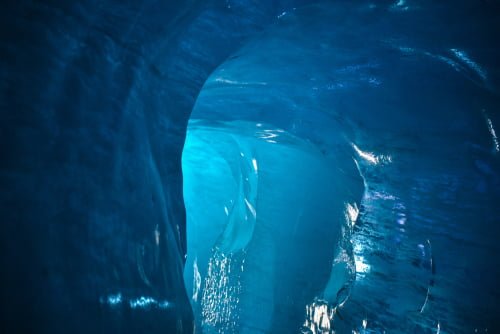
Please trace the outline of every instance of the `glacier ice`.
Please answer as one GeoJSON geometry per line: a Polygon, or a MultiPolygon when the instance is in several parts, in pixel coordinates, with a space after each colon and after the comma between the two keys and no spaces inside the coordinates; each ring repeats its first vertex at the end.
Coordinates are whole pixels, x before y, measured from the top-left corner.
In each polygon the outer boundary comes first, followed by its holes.
{"type": "Polygon", "coordinates": [[[18,1],[3,2],[0,14],[0,194],[2,269],[0,333],[193,333],[233,332],[440,333],[495,332],[498,309],[499,165],[498,161],[499,93],[498,5],[493,1],[382,0],[378,1],[294,0],[84,1],[18,1]]]}
{"type": "MultiPolygon", "coordinates": [[[[203,86],[191,115],[183,156],[184,196],[187,211],[188,255],[184,280],[191,297],[197,325],[203,333],[302,332],[311,333],[365,331],[429,332],[442,327],[455,332],[474,325],[463,319],[493,307],[486,292],[495,290],[490,280],[481,297],[483,304],[473,311],[464,309],[456,298],[473,293],[471,288],[445,284],[450,274],[459,276],[460,256],[448,257],[442,247],[453,244],[439,226],[467,226],[463,213],[474,215],[490,213],[483,226],[491,226],[498,213],[493,201],[498,195],[495,134],[489,130],[488,118],[499,104],[488,71],[461,48],[451,46],[447,36],[436,36],[444,45],[438,48],[415,28],[413,18],[392,10],[375,20],[373,7],[317,5],[300,8],[280,18],[278,23],[247,43],[217,68],[203,86]],[[476,166],[482,160],[493,179],[482,181],[476,166]],[[472,193],[466,209],[455,201],[461,192],[472,193]]],[[[414,18],[438,27],[434,16],[414,18]]],[[[493,247],[495,241],[483,235],[482,242],[493,247]]]]}
{"type": "MultiPolygon", "coordinates": [[[[307,303],[320,293],[319,288],[326,284],[331,273],[335,273],[323,298],[335,303],[338,292],[351,277],[343,269],[352,264],[348,256],[336,256],[338,246],[344,239],[342,231],[346,225],[346,203],[360,201],[362,190],[362,182],[353,161],[347,156],[328,157],[315,146],[283,130],[264,123],[239,122],[214,122],[191,119],[183,155],[184,195],[188,217],[188,257],[186,275],[187,291],[193,291],[193,307],[203,314],[199,325],[204,332],[242,332],[250,330],[273,331],[292,331],[300,326],[301,314],[307,303]],[[345,176],[339,179],[336,173],[341,173],[345,176]],[[288,322],[288,327],[278,324],[288,322]],[[346,164],[337,161],[347,160],[346,164]]],[[[211,98],[205,95],[199,98],[194,115],[203,115],[203,101],[211,98]]]]}

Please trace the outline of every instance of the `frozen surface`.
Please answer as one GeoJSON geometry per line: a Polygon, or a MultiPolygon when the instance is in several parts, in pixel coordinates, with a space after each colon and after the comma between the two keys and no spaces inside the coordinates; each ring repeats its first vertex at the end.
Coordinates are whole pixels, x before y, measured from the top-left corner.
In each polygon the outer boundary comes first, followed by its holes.
{"type": "Polygon", "coordinates": [[[242,1],[229,7],[225,1],[21,1],[3,1],[0,20],[0,208],[2,227],[0,236],[2,279],[0,333],[192,333],[192,313],[183,283],[183,271],[186,251],[185,238],[185,212],[182,195],[181,156],[188,118],[199,90],[212,70],[240,45],[241,41],[262,29],[296,1],[242,1]]]}
{"type": "Polygon", "coordinates": [[[204,332],[213,333],[293,331],[299,329],[305,305],[317,297],[337,303],[337,294],[351,280],[354,273],[354,262],[348,250],[340,251],[339,247],[349,229],[347,205],[357,206],[361,198],[362,184],[354,163],[347,154],[344,158],[348,162],[340,165],[341,156],[329,157],[309,143],[286,132],[261,123],[233,122],[218,124],[191,122],[184,153],[185,196],[189,230],[188,245],[189,252],[186,275],[187,289],[192,290],[193,307],[200,313],[199,325],[204,332]],[[333,270],[334,261],[338,262],[335,270],[341,267],[347,270],[334,273],[327,292],[323,290],[333,270]],[[344,174],[346,178],[338,178],[338,173],[344,174]]]}
{"type": "Polygon", "coordinates": [[[442,22],[439,8],[423,8],[402,2],[389,7],[356,4],[307,6],[282,15],[275,25],[250,41],[218,67],[204,85],[191,116],[183,157],[184,190],[188,227],[188,255],[185,277],[198,328],[204,333],[273,333],[278,332],[337,333],[458,333],[495,331],[499,273],[497,256],[499,180],[498,145],[495,129],[499,105],[495,63],[487,63],[497,47],[485,44],[479,50],[462,28],[442,22]],[[485,59],[484,65],[475,56],[485,59]]]}
{"type": "Polygon", "coordinates": [[[498,332],[499,157],[499,7],[495,1],[441,1],[191,0],[181,1],[22,0],[3,2],[0,16],[0,265],[2,269],[0,333],[181,333],[204,332],[252,332],[287,333],[335,329],[339,333],[443,333],[498,332]],[[184,142],[184,178],[180,172],[184,142]]]}

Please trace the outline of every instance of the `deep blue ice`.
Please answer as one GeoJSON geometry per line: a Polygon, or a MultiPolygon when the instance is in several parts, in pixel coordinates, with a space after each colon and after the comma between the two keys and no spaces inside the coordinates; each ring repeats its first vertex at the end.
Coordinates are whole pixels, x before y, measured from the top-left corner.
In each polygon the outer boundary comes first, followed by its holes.
{"type": "Polygon", "coordinates": [[[499,328],[500,148],[500,6],[494,0],[351,0],[197,0],[181,1],[21,0],[3,2],[0,14],[0,264],[0,333],[219,333],[497,333],[499,328]]]}

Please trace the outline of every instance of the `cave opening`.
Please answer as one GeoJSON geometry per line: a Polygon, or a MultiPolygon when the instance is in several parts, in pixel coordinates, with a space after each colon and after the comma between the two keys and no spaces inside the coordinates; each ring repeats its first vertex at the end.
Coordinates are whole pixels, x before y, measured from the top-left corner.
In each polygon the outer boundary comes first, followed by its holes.
{"type": "MultiPolygon", "coordinates": [[[[429,193],[436,192],[452,197],[475,182],[468,163],[451,158],[460,156],[479,160],[483,153],[454,138],[472,138],[481,146],[492,146],[481,110],[497,103],[482,69],[461,50],[454,48],[435,51],[426,34],[414,29],[414,22],[395,8],[384,14],[383,19],[373,19],[374,7],[353,6],[342,7],[322,4],[306,6],[282,15],[277,23],[247,42],[216,68],[201,89],[190,117],[183,154],[184,200],[187,212],[187,257],[184,279],[195,317],[196,327],[207,333],[228,332],[294,332],[301,330],[310,333],[390,328],[418,331],[440,331],[442,313],[431,311],[445,304],[453,304],[459,293],[457,287],[436,287],[436,281],[444,281],[444,273],[436,274],[436,259],[452,262],[440,248],[449,242],[444,235],[429,233],[430,227],[452,218],[463,220],[429,193]],[[462,190],[446,188],[445,183],[463,179],[462,190]],[[376,305],[385,304],[388,315],[378,314],[376,305]],[[392,28],[393,24],[402,28],[396,32],[392,28]]],[[[451,327],[458,328],[465,310],[456,309],[451,327]]],[[[496,196],[491,186],[482,196],[485,202],[496,196]]],[[[427,13],[426,22],[435,24],[440,15],[427,13]]],[[[480,201],[469,213],[482,211],[480,201]]],[[[448,36],[439,36],[449,46],[448,36]]]]}
{"type": "Polygon", "coordinates": [[[311,38],[296,37],[297,25],[312,12],[316,14],[323,9],[313,7],[275,27],[258,38],[253,39],[231,56],[212,73],[200,92],[190,117],[182,160],[184,184],[184,199],[187,215],[187,259],[185,269],[185,283],[195,315],[196,327],[205,332],[242,332],[253,330],[268,332],[293,332],[303,327],[317,330],[331,327],[337,306],[345,301],[355,277],[355,261],[350,238],[363,192],[363,182],[355,161],[352,145],[346,140],[336,118],[323,112],[328,104],[311,89],[311,79],[318,86],[325,80],[318,67],[302,66],[291,68],[300,63],[306,49],[316,61],[325,61],[332,49],[317,50],[324,36],[318,35],[314,26],[300,31],[311,38]]]}

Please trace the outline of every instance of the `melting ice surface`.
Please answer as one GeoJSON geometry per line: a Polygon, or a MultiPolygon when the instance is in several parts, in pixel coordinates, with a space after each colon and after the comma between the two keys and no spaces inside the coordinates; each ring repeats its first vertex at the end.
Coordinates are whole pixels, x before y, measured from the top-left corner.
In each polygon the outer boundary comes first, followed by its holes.
{"type": "Polygon", "coordinates": [[[473,331],[491,332],[498,294],[494,277],[500,272],[487,258],[492,256],[497,264],[498,208],[499,189],[498,144],[495,129],[499,104],[497,89],[489,80],[488,69],[474,60],[474,51],[466,37],[459,41],[446,34],[430,36],[425,26],[440,27],[440,20],[431,13],[410,14],[415,8],[402,1],[381,12],[375,6],[310,6],[280,16],[276,25],[248,43],[210,76],[199,96],[190,120],[183,157],[184,193],[188,223],[188,257],[184,276],[195,314],[197,330],[206,333],[384,333],[455,333],[473,331]]]}

